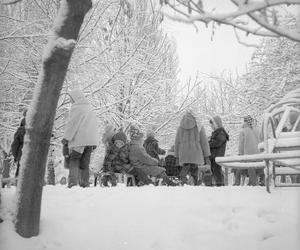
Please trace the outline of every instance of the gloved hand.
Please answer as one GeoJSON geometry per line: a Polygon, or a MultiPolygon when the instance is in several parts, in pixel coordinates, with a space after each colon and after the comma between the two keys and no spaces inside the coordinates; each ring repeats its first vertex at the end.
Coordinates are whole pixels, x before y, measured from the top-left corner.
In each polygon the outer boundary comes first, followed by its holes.
{"type": "Polygon", "coordinates": [[[210,159],[208,155],[207,157],[204,157],[205,165],[211,165],[210,159]]]}

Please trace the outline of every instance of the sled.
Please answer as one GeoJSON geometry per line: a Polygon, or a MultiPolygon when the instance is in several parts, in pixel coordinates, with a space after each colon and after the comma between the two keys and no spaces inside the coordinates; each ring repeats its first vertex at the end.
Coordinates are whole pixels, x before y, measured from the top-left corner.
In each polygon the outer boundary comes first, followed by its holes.
{"type": "Polygon", "coordinates": [[[251,168],[260,169],[264,169],[266,178],[265,182],[266,186],[266,190],[270,193],[270,182],[273,175],[273,179],[274,187],[283,187],[300,186],[300,183],[280,184],[276,184],[276,176],[283,175],[300,175],[300,131],[295,131],[300,122],[300,88],[289,93],[277,103],[270,106],[266,111],[263,117],[263,121],[261,129],[263,141],[258,146],[261,152],[260,154],[223,157],[217,157],[216,162],[225,168],[242,169],[247,169],[251,168]],[[284,128],[288,121],[292,111],[299,115],[294,125],[290,128],[289,132],[283,132],[284,128]]]}
{"type": "MultiPolygon", "coordinates": [[[[135,179],[136,178],[132,175],[124,173],[113,173],[116,175],[117,179],[117,183],[122,183],[127,185],[127,187],[130,183],[130,186],[136,186],[135,179]]],[[[103,186],[103,177],[107,176],[110,174],[108,173],[102,172],[98,174],[97,178],[99,181],[100,186],[103,186]]]]}

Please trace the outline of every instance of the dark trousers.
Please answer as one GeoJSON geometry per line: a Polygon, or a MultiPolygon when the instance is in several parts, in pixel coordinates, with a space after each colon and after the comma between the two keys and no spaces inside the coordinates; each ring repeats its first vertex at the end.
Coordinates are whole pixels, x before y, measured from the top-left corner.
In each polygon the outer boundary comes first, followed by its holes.
{"type": "Polygon", "coordinates": [[[89,168],[90,158],[92,151],[92,147],[90,146],[86,146],[82,154],[77,152],[73,150],[70,154],[70,158],[68,160],[69,174],[68,187],[71,187],[79,184],[82,187],[88,187],[89,185],[89,168]]]}
{"type": "Polygon", "coordinates": [[[17,168],[15,173],[15,177],[18,177],[19,173],[20,165],[20,160],[19,160],[15,163],[17,163],[17,168]]]}
{"type": "Polygon", "coordinates": [[[211,170],[217,187],[218,186],[223,186],[224,184],[224,177],[223,175],[221,166],[219,165],[215,162],[215,159],[211,159],[211,170]]]}
{"type": "Polygon", "coordinates": [[[194,179],[194,185],[198,185],[199,184],[198,171],[198,165],[190,163],[184,163],[181,171],[179,175],[180,175],[180,179],[181,179],[183,184],[186,184],[187,182],[187,176],[190,172],[190,174],[194,179]]]}

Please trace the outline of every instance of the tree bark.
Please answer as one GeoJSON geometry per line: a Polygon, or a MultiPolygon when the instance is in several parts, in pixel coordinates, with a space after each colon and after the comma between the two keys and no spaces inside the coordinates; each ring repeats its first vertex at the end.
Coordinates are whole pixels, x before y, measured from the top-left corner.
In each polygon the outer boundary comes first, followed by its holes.
{"type": "Polygon", "coordinates": [[[76,41],[85,15],[92,6],[91,0],[62,0],[60,6],[57,17],[54,23],[53,32],[50,37],[44,53],[42,64],[42,68],[40,72],[38,82],[35,89],[34,96],[27,115],[26,126],[26,132],[24,141],[23,154],[21,161],[21,167],[17,190],[17,206],[15,227],[17,233],[26,238],[38,235],[39,230],[41,207],[41,201],[47,157],[55,114],[58,101],[67,70],[76,41]]]}

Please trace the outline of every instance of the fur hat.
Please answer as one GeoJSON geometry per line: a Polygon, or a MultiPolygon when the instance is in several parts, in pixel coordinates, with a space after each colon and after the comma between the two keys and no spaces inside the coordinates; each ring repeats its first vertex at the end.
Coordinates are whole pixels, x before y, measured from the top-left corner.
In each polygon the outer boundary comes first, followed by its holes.
{"type": "Polygon", "coordinates": [[[125,133],[121,131],[117,133],[116,133],[113,138],[114,141],[119,140],[124,142],[125,144],[127,141],[127,137],[125,133]]]}
{"type": "Polygon", "coordinates": [[[138,140],[142,138],[144,134],[136,127],[135,126],[131,126],[130,129],[130,139],[133,140],[138,140]]]}

